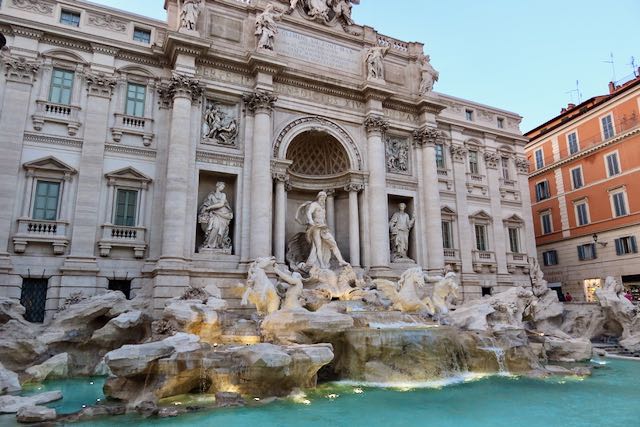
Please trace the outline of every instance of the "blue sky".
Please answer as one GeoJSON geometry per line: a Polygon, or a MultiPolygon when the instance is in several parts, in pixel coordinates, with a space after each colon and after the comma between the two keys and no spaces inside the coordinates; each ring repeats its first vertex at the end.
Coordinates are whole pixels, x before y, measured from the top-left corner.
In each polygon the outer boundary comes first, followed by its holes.
{"type": "MultiPolygon", "coordinates": [[[[522,130],[527,131],[553,117],[569,102],[577,102],[576,86],[578,79],[582,100],[608,92],[607,86],[613,75],[611,64],[605,63],[613,52],[617,79],[632,75],[631,56],[636,57],[636,64],[640,67],[640,0],[437,0],[362,0],[360,5],[354,7],[355,22],[373,27],[383,34],[406,41],[419,41],[425,43],[425,50],[440,73],[440,80],[435,87],[437,91],[517,112],[524,117],[522,130]]],[[[164,20],[163,0],[92,0],[99,3],[164,20]]]]}

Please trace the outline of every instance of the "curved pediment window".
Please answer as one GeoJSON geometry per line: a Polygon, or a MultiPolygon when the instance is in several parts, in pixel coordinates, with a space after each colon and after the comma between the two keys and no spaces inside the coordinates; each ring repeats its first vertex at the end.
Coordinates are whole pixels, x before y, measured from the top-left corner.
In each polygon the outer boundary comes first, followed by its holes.
{"type": "Polygon", "coordinates": [[[348,172],[350,168],[350,162],[347,154],[341,143],[332,136],[324,132],[318,131],[309,131],[296,136],[288,148],[286,158],[291,161],[290,171],[297,174],[309,176],[330,176],[348,172]]]}

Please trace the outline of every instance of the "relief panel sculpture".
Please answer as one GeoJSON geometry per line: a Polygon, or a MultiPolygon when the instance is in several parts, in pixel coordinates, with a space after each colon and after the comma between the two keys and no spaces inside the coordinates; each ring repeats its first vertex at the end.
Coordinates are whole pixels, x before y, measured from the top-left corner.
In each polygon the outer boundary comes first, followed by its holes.
{"type": "Polygon", "coordinates": [[[394,137],[388,137],[386,140],[386,154],[387,172],[394,173],[405,174],[409,174],[409,142],[405,139],[394,137]]]}
{"type": "Polygon", "coordinates": [[[226,146],[236,146],[239,129],[237,119],[232,115],[231,108],[222,105],[214,101],[209,100],[203,117],[202,130],[202,135],[203,143],[213,143],[226,146]]]}

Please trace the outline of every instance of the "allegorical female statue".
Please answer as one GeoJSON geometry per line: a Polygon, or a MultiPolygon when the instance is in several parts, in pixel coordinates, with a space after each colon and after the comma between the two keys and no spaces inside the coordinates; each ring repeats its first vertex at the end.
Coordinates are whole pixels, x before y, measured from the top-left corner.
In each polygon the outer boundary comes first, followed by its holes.
{"type": "Polygon", "coordinates": [[[215,191],[209,194],[201,206],[199,212],[198,220],[205,235],[205,237],[200,249],[208,249],[219,250],[226,253],[230,253],[232,248],[231,240],[229,236],[229,229],[230,223],[233,218],[233,213],[227,199],[226,195],[223,191],[225,187],[224,182],[217,182],[215,191]]]}
{"type": "Polygon", "coordinates": [[[405,212],[406,208],[406,203],[399,203],[399,211],[395,213],[390,220],[389,225],[391,237],[392,255],[392,260],[396,262],[411,262],[412,260],[408,256],[409,233],[415,222],[415,219],[411,217],[405,212]]]}
{"type": "Polygon", "coordinates": [[[283,13],[275,11],[273,5],[268,4],[263,12],[257,17],[255,35],[258,36],[258,40],[257,45],[258,49],[269,50],[274,50],[274,45],[275,35],[278,33],[276,21],[282,18],[283,13]]]}
{"type": "Polygon", "coordinates": [[[367,79],[380,80],[384,80],[384,65],[383,61],[390,47],[377,46],[375,47],[371,47],[367,52],[366,58],[367,74],[367,79]]]}
{"type": "Polygon", "coordinates": [[[185,0],[180,12],[181,28],[192,31],[196,31],[196,27],[198,18],[202,7],[201,0],[185,0]]]}
{"type": "Polygon", "coordinates": [[[329,269],[332,255],[336,258],[341,266],[349,265],[343,258],[335,240],[331,233],[329,228],[326,223],[326,202],[327,194],[324,192],[320,192],[315,201],[307,202],[300,206],[296,214],[296,221],[302,225],[306,225],[306,236],[308,241],[311,245],[311,249],[306,264],[307,269],[314,266],[324,269],[329,269]]]}

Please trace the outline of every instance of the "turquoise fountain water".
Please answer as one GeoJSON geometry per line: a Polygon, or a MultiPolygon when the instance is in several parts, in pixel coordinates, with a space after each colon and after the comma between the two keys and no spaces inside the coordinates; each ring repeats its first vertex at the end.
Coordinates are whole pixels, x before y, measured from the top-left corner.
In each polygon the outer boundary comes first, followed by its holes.
{"type": "MultiPolygon", "coordinates": [[[[219,425],[227,427],[246,426],[376,427],[411,426],[464,427],[486,426],[497,427],[525,427],[640,426],[640,416],[636,405],[640,398],[640,365],[636,362],[610,361],[605,365],[599,365],[590,379],[560,378],[537,380],[503,376],[459,378],[455,380],[421,384],[421,389],[415,384],[404,384],[394,388],[381,388],[345,383],[327,384],[314,391],[296,398],[258,407],[216,410],[183,415],[178,418],[144,420],[136,416],[98,419],[76,424],[80,426],[187,426],[191,427],[219,425]]],[[[65,400],[51,405],[64,412],[70,412],[101,398],[101,380],[74,380],[48,383],[46,389],[63,389],[65,400]]]]}

